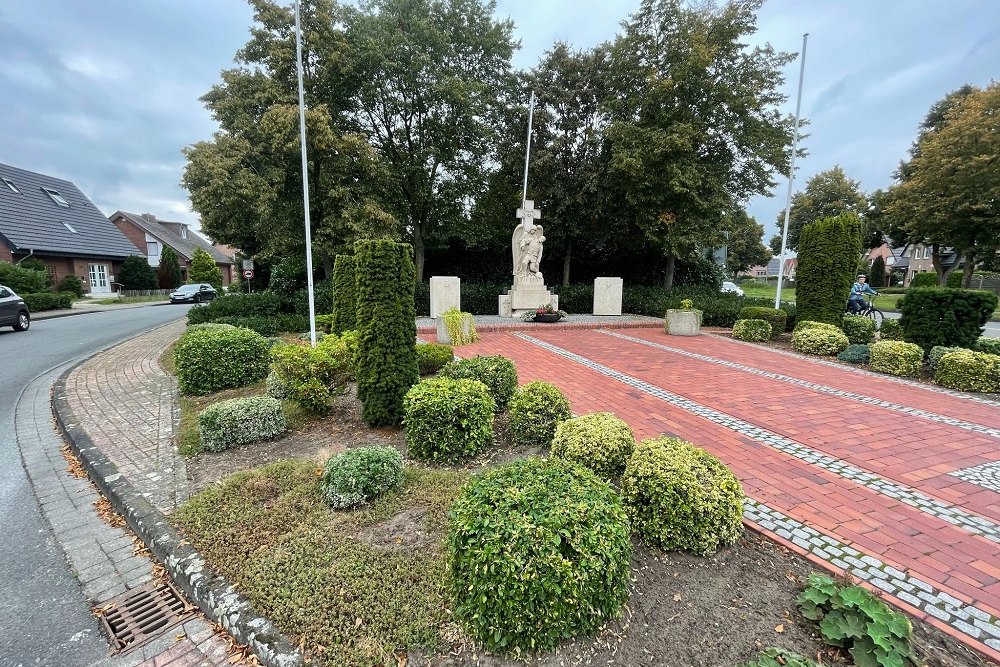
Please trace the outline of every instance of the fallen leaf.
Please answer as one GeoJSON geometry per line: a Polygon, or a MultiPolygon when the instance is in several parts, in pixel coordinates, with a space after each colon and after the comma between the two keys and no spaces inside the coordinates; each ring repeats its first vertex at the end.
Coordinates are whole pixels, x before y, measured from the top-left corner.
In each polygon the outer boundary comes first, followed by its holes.
{"type": "Polygon", "coordinates": [[[181,641],[186,638],[186,634],[185,633],[181,633],[174,636],[176,641],[181,641]]]}
{"type": "Polygon", "coordinates": [[[784,626],[783,624],[779,624],[773,629],[779,634],[784,632],[784,626]]]}

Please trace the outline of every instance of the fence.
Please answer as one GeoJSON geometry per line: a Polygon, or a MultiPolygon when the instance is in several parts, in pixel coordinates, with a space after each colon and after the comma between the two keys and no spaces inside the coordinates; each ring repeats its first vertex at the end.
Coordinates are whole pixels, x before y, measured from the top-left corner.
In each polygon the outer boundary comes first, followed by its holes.
{"type": "Polygon", "coordinates": [[[124,289],[119,292],[122,297],[150,297],[157,296],[166,299],[173,290],[169,289],[143,290],[124,290],[124,289]]]}

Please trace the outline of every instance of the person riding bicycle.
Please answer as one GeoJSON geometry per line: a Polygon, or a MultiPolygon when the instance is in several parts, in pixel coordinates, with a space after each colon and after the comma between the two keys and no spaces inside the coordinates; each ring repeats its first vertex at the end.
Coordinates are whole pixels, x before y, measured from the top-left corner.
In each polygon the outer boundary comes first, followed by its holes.
{"type": "Polygon", "coordinates": [[[856,314],[862,311],[866,308],[864,297],[865,294],[878,295],[878,292],[874,291],[866,282],[866,275],[859,274],[851,289],[849,297],[848,306],[851,313],[856,314]]]}

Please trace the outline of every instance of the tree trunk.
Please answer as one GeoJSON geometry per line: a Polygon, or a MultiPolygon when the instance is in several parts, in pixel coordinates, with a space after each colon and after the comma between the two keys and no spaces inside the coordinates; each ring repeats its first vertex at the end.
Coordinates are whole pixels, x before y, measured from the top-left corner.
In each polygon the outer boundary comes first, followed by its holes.
{"type": "Polygon", "coordinates": [[[675,257],[673,254],[669,254],[666,259],[667,260],[664,277],[664,288],[668,290],[672,288],[674,275],[675,261],[675,257]]]}
{"type": "Polygon", "coordinates": [[[422,226],[419,224],[414,224],[413,237],[414,259],[416,271],[416,282],[420,284],[423,280],[425,248],[422,233],[422,226]]]}
{"type": "MultiPolygon", "coordinates": [[[[932,244],[932,265],[937,275],[938,283],[938,287],[946,287],[948,274],[951,273],[942,265],[941,254],[941,246],[938,244],[932,244]]],[[[956,265],[958,260],[956,256],[956,265]]]]}
{"type": "Polygon", "coordinates": [[[563,264],[562,286],[568,286],[570,283],[570,274],[572,250],[572,240],[568,240],[563,264]]]}
{"type": "Polygon", "coordinates": [[[975,257],[974,252],[970,251],[966,253],[965,260],[965,265],[963,271],[963,277],[962,286],[966,289],[970,289],[974,270],[975,270],[975,257]]]}

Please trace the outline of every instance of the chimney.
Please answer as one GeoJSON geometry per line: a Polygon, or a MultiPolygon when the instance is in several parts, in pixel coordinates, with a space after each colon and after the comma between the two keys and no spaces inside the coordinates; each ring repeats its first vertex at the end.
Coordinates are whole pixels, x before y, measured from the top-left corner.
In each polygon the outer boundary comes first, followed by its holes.
{"type": "Polygon", "coordinates": [[[147,221],[152,223],[156,223],[158,222],[155,216],[151,214],[147,213],[144,213],[140,216],[147,221]]]}

